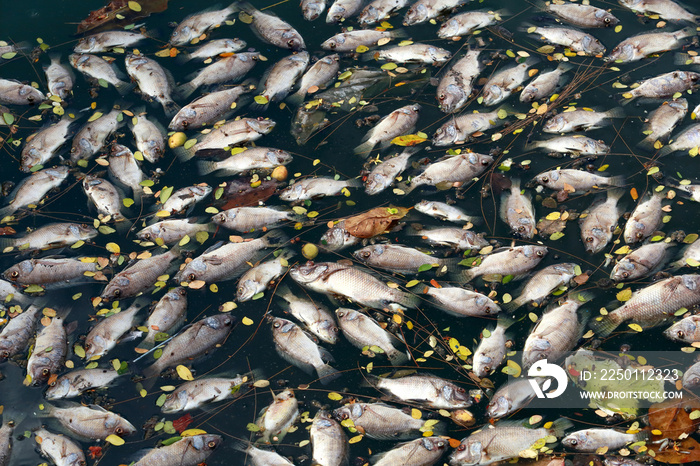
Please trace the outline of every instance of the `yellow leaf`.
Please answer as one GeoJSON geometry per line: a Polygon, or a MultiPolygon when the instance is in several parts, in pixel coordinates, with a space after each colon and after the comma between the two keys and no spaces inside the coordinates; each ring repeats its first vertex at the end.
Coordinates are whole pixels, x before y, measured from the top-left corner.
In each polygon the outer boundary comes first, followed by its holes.
{"type": "Polygon", "coordinates": [[[552,212],[546,216],[546,219],[552,221],[557,220],[561,217],[561,213],[559,212],[552,212]]]}
{"type": "Polygon", "coordinates": [[[118,436],[114,434],[110,434],[105,440],[111,444],[115,446],[120,446],[125,444],[125,440],[118,436]]]}
{"type": "Polygon", "coordinates": [[[421,143],[427,140],[427,138],[423,138],[419,136],[414,134],[399,136],[392,139],[391,144],[402,146],[413,146],[421,143]]]}
{"type": "Polygon", "coordinates": [[[642,327],[638,324],[632,323],[634,324],[629,324],[628,327],[637,332],[642,332],[642,327]]]}
{"type": "Polygon", "coordinates": [[[332,392],[328,394],[328,397],[330,400],[337,401],[341,400],[343,397],[339,393],[335,392],[332,392]]]}
{"type": "Polygon", "coordinates": [[[269,102],[268,98],[263,95],[258,95],[254,97],[254,100],[257,104],[262,105],[269,103],[269,102]]]}
{"type": "Polygon", "coordinates": [[[412,408],[411,413],[411,417],[415,419],[420,419],[422,415],[421,411],[415,408],[412,408]]]}
{"type": "Polygon", "coordinates": [[[191,372],[188,368],[183,365],[178,365],[176,368],[177,373],[180,378],[184,380],[190,381],[194,380],[193,376],[191,372]]]}
{"type": "Polygon", "coordinates": [[[621,302],[623,302],[627,301],[631,298],[632,294],[632,292],[631,288],[626,288],[616,294],[616,299],[621,302]]]}
{"type": "Polygon", "coordinates": [[[108,252],[115,254],[119,254],[120,252],[120,247],[118,244],[111,242],[109,243],[107,243],[106,248],[108,252]]]}
{"type": "Polygon", "coordinates": [[[243,325],[249,326],[254,324],[254,321],[246,316],[241,320],[241,321],[243,325]]]}
{"type": "Polygon", "coordinates": [[[207,434],[207,432],[201,429],[198,429],[194,428],[192,429],[188,429],[184,431],[179,435],[182,437],[186,437],[200,435],[207,434]]]}
{"type": "Polygon", "coordinates": [[[655,166],[655,167],[650,168],[647,173],[647,175],[652,175],[658,172],[659,172],[659,167],[655,166]]]}
{"type": "Polygon", "coordinates": [[[359,53],[363,53],[368,51],[370,49],[366,46],[364,45],[360,45],[356,48],[356,52],[359,53]]]}
{"type": "Polygon", "coordinates": [[[363,435],[358,435],[354,437],[353,437],[348,440],[348,443],[351,444],[357,443],[361,441],[363,437],[363,435]]]}

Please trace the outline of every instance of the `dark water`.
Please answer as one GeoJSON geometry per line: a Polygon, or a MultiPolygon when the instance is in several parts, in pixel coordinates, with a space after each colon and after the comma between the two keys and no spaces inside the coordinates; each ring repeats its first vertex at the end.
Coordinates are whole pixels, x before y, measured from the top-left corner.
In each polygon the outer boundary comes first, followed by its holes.
{"type": "MultiPolygon", "coordinates": [[[[373,362],[375,375],[390,370],[382,356],[370,360],[343,339],[330,350],[345,377],[327,387],[280,359],[274,351],[264,314],[282,315],[276,301],[268,291],[262,299],[241,304],[233,311],[238,318],[249,317],[253,325],[239,325],[214,356],[193,365],[195,375],[230,374],[261,368],[275,390],[282,386],[303,387],[295,392],[312,418],[319,405],[340,406],[326,396],[331,391],[364,399],[378,395],[377,391],[359,387],[366,364],[373,362]]],[[[274,131],[259,141],[261,145],[288,150],[296,156],[289,174],[358,176],[362,163],[351,151],[368,129],[355,127],[354,121],[370,114],[357,112],[330,114],[331,126],[300,147],[288,133],[293,111],[272,106],[263,114],[278,122],[274,131]]],[[[298,253],[302,243],[318,241],[327,221],[389,203],[409,207],[422,198],[444,201],[448,197],[473,214],[483,216],[485,222],[477,228],[493,241],[510,244],[509,230],[497,216],[498,197],[491,192],[486,175],[457,197],[454,191],[417,190],[405,198],[387,191],[374,199],[353,191],[351,206],[339,199],[315,200],[309,209],[321,212],[317,225],[286,232],[303,240],[293,246],[298,253]]],[[[51,46],[49,52],[68,56],[75,42],[75,23],[102,4],[98,1],[32,2],[3,2],[0,12],[0,38],[36,45],[38,37],[51,46]]],[[[606,173],[629,175],[629,186],[641,195],[658,184],[645,173],[656,154],[637,148],[644,118],[658,103],[626,105],[627,117],[589,135],[612,146],[611,154],[583,162],[595,168],[608,166],[606,173]]],[[[674,69],[672,52],[659,57],[592,73],[604,64],[599,58],[571,57],[576,75],[590,74],[563,103],[603,110],[616,106],[620,91],[611,87],[616,80],[627,84],[674,69]]],[[[258,389],[230,403],[215,405],[206,412],[194,411],[192,426],[225,436],[225,445],[208,460],[210,465],[242,464],[243,456],[232,448],[236,439],[250,438],[246,427],[272,399],[269,388],[258,389]]],[[[425,304],[404,317],[414,323],[414,329],[401,328],[415,358],[430,350],[429,338],[432,334],[442,346],[451,336],[473,350],[483,327],[493,327],[496,322],[477,318],[454,319],[425,304]]],[[[595,300],[587,306],[594,312],[614,300],[616,290],[596,286],[609,275],[603,252],[594,256],[584,253],[577,225],[569,224],[564,237],[556,241],[542,240],[551,251],[540,267],[563,261],[575,261],[591,273],[591,280],[582,287],[595,293],[595,300]]],[[[541,171],[573,164],[571,159],[553,159],[540,152],[524,152],[525,141],[541,137],[537,127],[528,126],[518,135],[508,135],[495,143],[487,136],[467,145],[473,151],[486,153],[498,147],[503,151],[500,162],[510,158],[515,162],[507,175],[528,180],[541,171]],[[530,160],[524,169],[517,163],[530,160]]],[[[502,26],[513,35],[510,41],[502,30],[481,32],[487,51],[526,51],[534,56],[541,44],[522,30],[524,24],[541,22],[544,16],[522,1],[485,1],[483,7],[509,10],[502,26]]],[[[42,423],[36,417],[42,398],[42,390],[23,387],[24,370],[6,363],[0,369],[6,377],[0,383],[0,403],[8,411],[26,418],[17,430],[18,434],[42,423]]],[[[412,101],[424,106],[417,129],[431,135],[447,118],[436,107],[434,86],[424,82],[369,99],[382,116],[412,101]]],[[[158,387],[180,383],[163,378],[143,399],[129,379],[106,393],[111,407],[138,427],[153,416],[170,422],[181,415],[160,416],[156,401],[162,393],[158,387]]],[[[91,222],[95,215],[88,208],[80,185],[76,182],[56,195],[35,215],[26,217],[14,228],[19,231],[57,220],[91,222]]],[[[312,55],[323,56],[319,44],[341,29],[336,25],[305,22],[295,1],[275,5],[270,9],[300,30],[312,55]]],[[[169,24],[212,4],[172,1],[168,10],[140,21],[161,38],[138,48],[148,56],[158,51],[170,34],[169,24]]],[[[610,9],[621,20],[622,30],[598,29],[590,31],[610,50],[627,36],[655,28],[655,21],[643,21],[614,3],[595,3],[610,9]]],[[[68,320],[79,322],[72,342],[89,330],[88,316],[95,313],[89,299],[102,291],[98,284],[58,293],[56,299],[73,308],[68,320]],[[80,291],[83,297],[73,302],[69,296],[80,291]]],[[[219,306],[235,297],[235,282],[220,284],[217,294],[207,290],[191,291],[188,322],[216,313],[219,306]]],[[[198,176],[193,163],[179,164],[170,151],[159,165],[166,172],[155,187],[181,187],[197,182],[220,183],[223,179],[198,176]]],[[[224,26],[212,32],[211,38],[240,37],[270,60],[256,67],[251,75],[259,78],[267,66],[288,54],[258,40],[246,25],[239,21],[233,26],[224,26]]],[[[637,350],[678,350],[656,330],[615,336],[602,344],[605,349],[615,352],[624,343],[637,350]]],[[[143,441],[141,431],[122,447],[108,447],[99,465],[129,464],[134,453],[172,435],[161,432],[143,441]]],[[[46,84],[40,67],[50,62],[44,53],[34,63],[22,57],[0,64],[0,76],[46,84]]],[[[466,369],[454,363],[447,364],[438,352],[416,366],[470,388],[477,388],[466,369]]],[[[681,229],[689,233],[697,231],[697,205],[676,197],[670,221],[662,227],[666,235],[681,229]]],[[[700,176],[695,159],[679,152],[658,162],[663,174],[691,179],[700,176]]],[[[299,464],[309,464],[310,447],[297,445],[308,438],[307,424],[298,424],[298,430],[287,436],[277,451],[295,458],[299,464]]],[[[426,24],[409,28],[411,40],[435,43],[457,54],[466,50],[467,43],[437,40],[437,26],[426,24]]],[[[143,250],[128,237],[98,236],[95,245],[86,245],[78,251],[84,255],[107,255],[103,245],[111,241],[119,243],[124,253],[143,250]]],[[[23,179],[18,168],[19,149],[4,143],[0,159],[2,181],[23,179]]],[[[17,441],[12,465],[39,464],[33,440],[17,441]]],[[[352,447],[352,456],[367,458],[372,453],[390,449],[394,444],[366,439],[352,447]]],[[[89,84],[79,75],[70,108],[80,110],[90,106],[89,84]]],[[[25,119],[37,113],[36,109],[17,108],[23,115],[15,138],[25,138],[41,125],[25,119]]],[[[134,360],[134,342],[117,347],[102,362],[134,360]]],[[[532,322],[526,317],[511,329],[516,349],[521,348],[532,322]]],[[[180,81],[195,69],[194,63],[179,68],[172,59],[158,59],[180,81]]],[[[593,422],[599,421],[589,410],[541,411],[549,418],[581,415],[593,422]]],[[[96,108],[106,110],[120,97],[111,89],[100,89],[96,108]]],[[[594,194],[570,199],[564,206],[580,212],[593,202],[594,194]]],[[[497,287],[498,298],[505,293],[517,294],[518,282],[497,287]]],[[[3,271],[17,260],[15,254],[0,255],[0,267],[3,271]]],[[[511,61],[495,60],[481,75],[487,76],[511,61]]],[[[430,225],[439,223],[415,212],[408,220],[430,225]]],[[[513,97],[505,102],[521,113],[530,109],[513,97]]],[[[167,123],[159,106],[148,106],[149,115],[167,123]]],[[[336,260],[350,257],[346,251],[340,255],[322,253],[317,260],[336,260]]],[[[473,410],[480,426],[484,419],[485,400],[473,410]]],[[[453,424],[448,435],[460,439],[469,433],[453,424]]],[[[428,148],[423,154],[435,160],[446,151],[428,148]]],[[[557,66],[544,58],[536,67],[545,72],[557,66]]],[[[536,207],[539,218],[550,212],[537,197],[536,207]]],[[[399,232],[390,239],[410,243],[416,241],[399,232]]],[[[491,378],[497,387],[507,379],[499,371],[491,378]]],[[[132,94],[125,99],[135,108],[144,103],[132,94]]],[[[623,197],[628,213],[635,205],[629,193],[623,197]]],[[[134,147],[125,128],[119,142],[134,147]]],[[[687,95],[690,111],[700,102],[694,95],[687,95]]],[[[520,419],[540,412],[526,409],[514,417],[520,419]]],[[[399,27],[404,11],[389,22],[399,27]]],[[[297,292],[306,293],[288,278],[284,279],[297,292]]],[[[409,278],[385,277],[403,285],[409,278]]],[[[322,295],[311,295],[315,299],[332,307],[322,295]]],[[[430,67],[426,73],[436,77],[440,69],[430,67]]],[[[259,116],[246,108],[237,115],[259,116]]],[[[344,58],[341,69],[357,63],[344,58]]],[[[193,214],[204,216],[205,202],[193,214]]],[[[465,110],[482,109],[475,101],[465,110]]],[[[76,367],[81,367],[80,358],[71,355],[76,367]]],[[[116,56],[120,69],[125,69],[120,56],[116,56]]],[[[477,289],[489,292],[480,280],[477,289]]],[[[269,5],[258,0],[259,9],[269,5]]],[[[92,161],[87,170],[98,169],[92,161]]],[[[528,314],[521,308],[518,317],[528,314]]],[[[681,127],[690,122],[689,114],[681,127]]]]}

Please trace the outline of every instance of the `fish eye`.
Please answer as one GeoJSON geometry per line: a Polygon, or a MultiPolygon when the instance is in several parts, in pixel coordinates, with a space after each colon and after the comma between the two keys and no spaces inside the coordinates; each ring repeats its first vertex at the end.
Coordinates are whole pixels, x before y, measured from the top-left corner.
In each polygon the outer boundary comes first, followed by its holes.
{"type": "Polygon", "coordinates": [[[679,338],[683,338],[684,336],[684,332],[682,331],[678,331],[677,333],[677,337],[679,338]]]}
{"type": "Polygon", "coordinates": [[[349,417],[347,413],[343,413],[341,416],[343,420],[349,419],[347,418],[349,417]]]}
{"type": "Polygon", "coordinates": [[[295,41],[292,39],[291,39],[287,42],[288,46],[293,47],[295,46],[295,41]]]}
{"type": "Polygon", "coordinates": [[[359,254],[363,257],[361,258],[369,258],[371,256],[371,252],[367,251],[363,251],[359,254]]]}
{"type": "Polygon", "coordinates": [[[590,243],[591,242],[595,241],[594,240],[593,237],[589,236],[585,238],[585,241],[590,243]]]}
{"type": "Polygon", "coordinates": [[[491,366],[485,366],[484,369],[487,373],[490,373],[491,371],[491,366]]]}
{"type": "Polygon", "coordinates": [[[570,442],[571,445],[577,445],[578,441],[575,439],[571,439],[570,442]]]}
{"type": "Polygon", "coordinates": [[[548,177],[544,177],[540,180],[543,180],[541,181],[545,183],[549,182],[549,178],[548,177]]]}
{"type": "Polygon", "coordinates": [[[623,278],[627,278],[629,277],[629,273],[627,272],[623,272],[622,275],[623,278]]]}
{"type": "Polygon", "coordinates": [[[49,386],[52,387],[56,386],[57,382],[55,381],[53,381],[49,383],[49,386]]]}
{"type": "Polygon", "coordinates": [[[465,389],[461,387],[459,387],[455,390],[460,393],[465,393],[465,389]]]}
{"type": "Polygon", "coordinates": [[[638,239],[642,239],[643,237],[643,233],[640,231],[636,233],[637,240],[638,239]]]}
{"type": "Polygon", "coordinates": [[[212,441],[211,441],[207,443],[207,446],[212,449],[216,447],[216,442],[212,441]]]}
{"type": "Polygon", "coordinates": [[[603,19],[604,23],[609,24],[611,21],[612,20],[608,17],[606,17],[603,19]]]}
{"type": "Polygon", "coordinates": [[[343,311],[339,312],[338,311],[338,316],[341,318],[345,316],[345,312],[343,311]]]}
{"type": "Polygon", "coordinates": [[[2,351],[2,353],[0,353],[0,356],[2,356],[2,358],[9,358],[10,355],[8,351],[2,351]]]}
{"type": "Polygon", "coordinates": [[[525,229],[525,227],[523,226],[519,226],[517,230],[520,232],[523,232],[525,229]]]}
{"type": "Polygon", "coordinates": [[[543,257],[544,253],[540,250],[539,249],[536,253],[537,256],[539,257],[543,257]]]}
{"type": "Polygon", "coordinates": [[[188,277],[190,281],[194,281],[196,279],[196,275],[194,273],[190,273],[188,277]]]}
{"type": "Polygon", "coordinates": [[[121,294],[121,290],[119,289],[115,289],[117,290],[114,290],[113,294],[115,297],[119,297],[121,294]]]}
{"type": "Polygon", "coordinates": [[[242,295],[245,291],[243,287],[239,287],[237,290],[237,294],[242,295]]]}
{"type": "Polygon", "coordinates": [[[438,99],[442,101],[443,100],[446,98],[445,94],[440,94],[438,97],[438,99]]]}
{"type": "Polygon", "coordinates": [[[18,278],[19,274],[19,272],[17,271],[13,271],[10,276],[13,280],[14,279],[18,278]]]}
{"type": "Polygon", "coordinates": [[[458,451],[463,451],[467,448],[466,447],[464,444],[460,444],[457,448],[458,451]]]}
{"type": "Polygon", "coordinates": [[[481,162],[482,165],[487,166],[488,166],[490,162],[486,159],[482,159],[481,162]]]}
{"type": "Polygon", "coordinates": [[[116,433],[120,435],[124,433],[124,429],[121,427],[117,427],[115,430],[116,433]]]}
{"type": "Polygon", "coordinates": [[[279,328],[281,326],[279,322],[275,322],[273,325],[274,328],[279,328]]]}
{"type": "Polygon", "coordinates": [[[144,239],[149,240],[151,239],[151,235],[150,233],[146,233],[143,235],[144,239]]]}
{"type": "Polygon", "coordinates": [[[46,376],[50,374],[50,370],[48,368],[44,368],[44,370],[43,368],[41,372],[42,374],[42,375],[46,376]]]}

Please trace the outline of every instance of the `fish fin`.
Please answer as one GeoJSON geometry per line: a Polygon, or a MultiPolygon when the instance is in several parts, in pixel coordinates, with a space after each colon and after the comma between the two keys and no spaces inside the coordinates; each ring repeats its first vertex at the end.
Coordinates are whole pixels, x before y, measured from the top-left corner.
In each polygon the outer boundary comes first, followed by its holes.
{"type": "Polygon", "coordinates": [[[609,118],[623,118],[627,115],[622,107],[615,107],[605,112],[608,119],[609,118]]]}
{"type": "Polygon", "coordinates": [[[508,313],[512,313],[519,308],[525,304],[527,300],[524,296],[519,296],[518,298],[514,299],[508,303],[504,303],[499,306],[508,313]]]}
{"type": "Polygon", "coordinates": [[[354,153],[358,155],[363,157],[368,158],[371,152],[376,144],[367,137],[363,142],[354,149],[354,153]]]}
{"type": "Polygon", "coordinates": [[[471,269],[466,269],[458,273],[458,275],[456,279],[458,283],[463,284],[467,283],[472,280],[476,276],[474,272],[473,268],[469,268],[471,269]]]}
{"type": "Polygon", "coordinates": [[[626,175],[620,175],[618,176],[614,176],[609,178],[607,182],[608,185],[615,187],[622,187],[626,185],[627,183],[627,179],[626,175]]]}
{"type": "Polygon", "coordinates": [[[239,10],[244,12],[250,15],[250,14],[254,13],[259,10],[256,8],[251,4],[248,1],[242,0],[235,2],[234,3],[239,10]]]}
{"type": "Polygon", "coordinates": [[[600,320],[597,318],[590,322],[589,326],[594,333],[597,338],[606,337],[612,333],[620,324],[615,314],[610,314],[600,317],[600,320]]]}
{"type": "Polygon", "coordinates": [[[420,301],[420,296],[416,295],[409,292],[404,292],[400,300],[397,303],[412,309],[417,309],[420,301]]]}
{"type": "Polygon", "coordinates": [[[190,82],[183,84],[177,88],[177,92],[180,96],[181,98],[185,99],[189,98],[192,93],[197,89],[197,85],[190,81],[190,82]]]}
{"type": "Polygon", "coordinates": [[[173,149],[177,158],[181,163],[187,161],[191,159],[195,156],[196,151],[193,146],[189,148],[185,148],[184,146],[180,146],[173,149]]]}
{"type": "Polygon", "coordinates": [[[298,91],[292,94],[286,98],[287,102],[295,106],[301,106],[301,105],[304,101],[307,95],[307,92],[303,89],[299,89],[298,91]]]}
{"type": "Polygon", "coordinates": [[[607,199],[609,200],[613,200],[617,203],[626,193],[626,191],[622,189],[616,188],[618,189],[611,189],[607,191],[607,199]]]}
{"type": "Polygon", "coordinates": [[[218,164],[214,161],[197,161],[197,167],[200,175],[206,175],[214,172],[219,170],[218,164]]]}
{"type": "Polygon", "coordinates": [[[668,144],[660,149],[658,152],[658,156],[661,157],[665,156],[677,150],[674,146],[673,144],[668,144]]]}
{"type": "Polygon", "coordinates": [[[405,38],[409,37],[409,35],[407,31],[403,28],[400,28],[389,31],[390,37],[393,39],[405,38]]]}
{"type": "Polygon", "coordinates": [[[122,96],[124,96],[132,92],[135,87],[136,87],[136,83],[132,83],[124,81],[122,81],[115,85],[115,87],[118,93],[122,96]]]}
{"type": "Polygon", "coordinates": [[[277,229],[271,230],[262,237],[265,241],[266,245],[269,247],[279,246],[285,244],[290,238],[283,232],[277,229]]]}
{"type": "Polygon", "coordinates": [[[171,119],[176,114],[180,111],[181,107],[175,102],[171,100],[170,101],[164,102],[162,105],[164,110],[165,116],[171,119]]]}
{"type": "Polygon", "coordinates": [[[340,377],[341,377],[342,373],[337,370],[329,365],[327,363],[316,368],[317,373],[321,383],[324,385],[328,385],[329,384],[340,377]]]}
{"type": "Polygon", "coordinates": [[[11,204],[9,205],[4,207],[0,209],[0,220],[4,219],[5,217],[10,216],[15,212],[18,210],[11,204]]]}
{"type": "Polygon", "coordinates": [[[402,351],[395,349],[394,350],[386,353],[388,359],[393,366],[404,366],[410,360],[409,355],[402,351]]]}
{"type": "Polygon", "coordinates": [[[574,427],[573,422],[565,418],[561,418],[554,421],[552,426],[549,430],[550,435],[552,435],[558,438],[565,436],[566,431],[574,427]]]}
{"type": "Polygon", "coordinates": [[[182,66],[188,62],[192,59],[191,54],[186,52],[180,52],[177,56],[175,60],[175,61],[178,66],[182,66]]]}
{"type": "Polygon", "coordinates": [[[352,178],[354,179],[348,179],[346,182],[346,187],[349,188],[360,188],[364,186],[362,180],[357,178],[352,178]]]}
{"type": "Polygon", "coordinates": [[[501,314],[498,318],[497,321],[497,326],[503,328],[505,331],[515,323],[518,321],[515,318],[501,314]]]}
{"type": "Polygon", "coordinates": [[[679,65],[692,65],[694,60],[693,59],[689,54],[685,53],[676,53],[674,56],[674,64],[679,65]]]}

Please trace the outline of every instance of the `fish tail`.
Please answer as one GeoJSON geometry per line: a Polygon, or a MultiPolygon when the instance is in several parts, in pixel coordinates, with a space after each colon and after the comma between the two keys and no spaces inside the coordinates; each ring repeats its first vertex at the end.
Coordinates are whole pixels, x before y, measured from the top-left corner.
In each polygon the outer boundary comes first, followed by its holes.
{"type": "Polygon", "coordinates": [[[11,204],[0,209],[0,223],[2,223],[2,220],[6,217],[12,215],[16,210],[12,204],[11,204]]]}
{"type": "Polygon", "coordinates": [[[633,101],[636,97],[632,92],[627,92],[629,93],[623,93],[622,95],[623,99],[619,103],[623,106],[627,105],[633,101]]]}
{"type": "Polygon", "coordinates": [[[132,83],[124,81],[121,81],[115,85],[115,87],[118,93],[122,96],[124,96],[128,94],[135,88],[136,84],[137,83],[132,83]]]}
{"type": "Polygon", "coordinates": [[[229,15],[234,13],[240,11],[240,1],[236,0],[227,6],[226,9],[227,10],[229,11],[229,15]]]}
{"type": "Polygon", "coordinates": [[[685,53],[676,53],[674,56],[674,64],[679,65],[692,65],[694,62],[694,60],[689,54],[685,53]]]}
{"type": "Polygon", "coordinates": [[[391,364],[396,367],[399,366],[404,366],[409,360],[409,356],[402,351],[395,349],[391,351],[387,352],[387,357],[391,364]]]}
{"type": "Polygon", "coordinates": [[[235,2],[236,8],[246,13],[251,14],[257,11],[258,11],[254,6],[247,1],[243,0],[238,0],[240,1],[235,2]]]}
{"type": "Polygon", "coordinates": [[[380,379],[380,377],[375,376],[371,374],[363,374],[363,379],[360,383],[360,386],[365,387],[376,387],[380,379]]]}
{"type": "Polygon", "coordinates": [[[181,162],[185,162],[191,159],[195,156],[196,150],[193,146],[189,148],[185,148],[184,146],[180,146],[173,149],[177,158],[181,162]]]}
{"type": "Polygon", "coordinates": [[[171,100],[167,101],[162,104],[164,111],[165,115],[169,118],[171,118],[180,111],[181,107],[175,102],[171,100]]]}
{"type": "Polygon", "coordinates": [[[569,420],[564,418],[560,418],[553,422],[552,426],[549,430],[550,435],[552,435],[558,438],[563,437],[566,431],[574,427],[573,423],[569,420]]]}
{"type": "Polygon", "coordinates": [[[462,284],[467,283],[473,279],[476,275],[473,269],[467,269],[462,271],[458,274],[457,279],[458,283],[462,284]]]}
{"type": "Polygon", "coordinates": [[[337,370],[328,364],[324,364],[317,367],[316,370],[321,383],[324,385],[328,385],[333,381],[339,378],[342,374],[337,370]]]}
{"type": "Polygon", "coordinates": [[[590,327],[593,331],[596,337],[606,337],[612,333],[620,324],[615,314],[610,314],[597,318],[590,322],[590,327]]]}
{"type": "Polygon", "coordinates": [[[183,65],[189,62],[192,58],[190,53],[184,52],[180,52],[177,56],[175,60],[177,65],[183,65]]]}
{"type": "Polygon", "coordinates": [[[508,303],[504,303],[499,306],[505,311],[509,313],[512,313],[520,307],[525,304],[526,299],[525,298],[521,296],[513,300],[508,303]]]}
{"type": "Polygon", "coordinates": [[[420,301],[420,297],[411,293],[403,293],[403,295],[397,303],[402,305],[408,308],[414,309],[418,308],[418,305],[420,301]]]}
{"type": "Polygon", "coordinates": [[[274,247],[279,246],[287,242],[289,238],[284,232],[278,229],[271,230],[263,236],[264,241],[268,247],[274,247]]]}
{"type": "Polygon", "coordinates": [[[355,178],[347,180],[346,185],[349,188],[359,188],[363,187],[363,183],[361,179],[358,178],[355,178]]]}
{"type": "Polygon", "coordinates": [[[298,107],[299,106],[303,103],[305,98],[307,94],[305,90],[303,89],[299,89],[298,91],[291,95],[286,99],[290,104],[298,107]]]}
{"type": "Polygon", "coordinates": [[[268,102],[264,104],[260,104],[254,101],[249,104],[248,108],[253,111],[258,112],[263,112],[267,110],[269,106],[269,100],[268,102]]]}
{"type": "Polygon", "coordinates": [[[192,82],[188,82],[178,87],[177,90],[178,94],[184,99],[188,98],[197,88],[197,85],[192,82]]]}
{"type": "Polygon", "coordinates": [[[673,34],[676,39],[681,39],[696,36],[697,32],[695,27],[687,27],[677,31],[673,34]]]}
{"type": "Polygon", "coordinates": [[[560,62],[560,63],[557,68],[561,73],[565,73],[573,69],[574,65],[570,63],[566,62],[560,62]]]}
{"type": "Polygon", "coordinates": [[[662,157],[667,155],[677,150],[674,145],[674,144],[668,144],[660,149],[658,153],[659,157],[662,157]]]}
{"type": "Polygon", "coordinates": [[[10,248],[10,250],[14,248],[16,240],[12,238],[0,237],[0,252],[4,252],[5,249],[10,248]]]}
{"type": "Polygon", "coordinates": [[[376,144],[372,141],[369,139],[359,145],[354,149],[354,153],[361,156],[366,158],[369,157],[370,152],[371,152],[376,144]]]}
{"type": "Polygon", "coordinates": [[[389,32],[391,39],[405,38],[409,36],[408,32],[404,29],[403,28],[399,28],[397,29],[392,30],[389,32]]]}
{"type": "Polygon", "coordinates": [[[623,118],[627,115],[622,107],[615,107],[615,108],[608,110],[606,113],[607,118],[623,118]]]}
{"type": "Polygon", "coordinates": [[[524,145],[523,151],[527,152],[535,150],[541,147],[541,141],[534,141],[532,142],[526,142],[525,147],[524,145]]]}
{"type": "Polygon", "coordinates": [[[626,185],[627,183],[627,179],[625,175],[620,175],[618,176],[614,176],[608,179],[607,183],[609,186],[618,187],[622,187],[626,185]]]}

